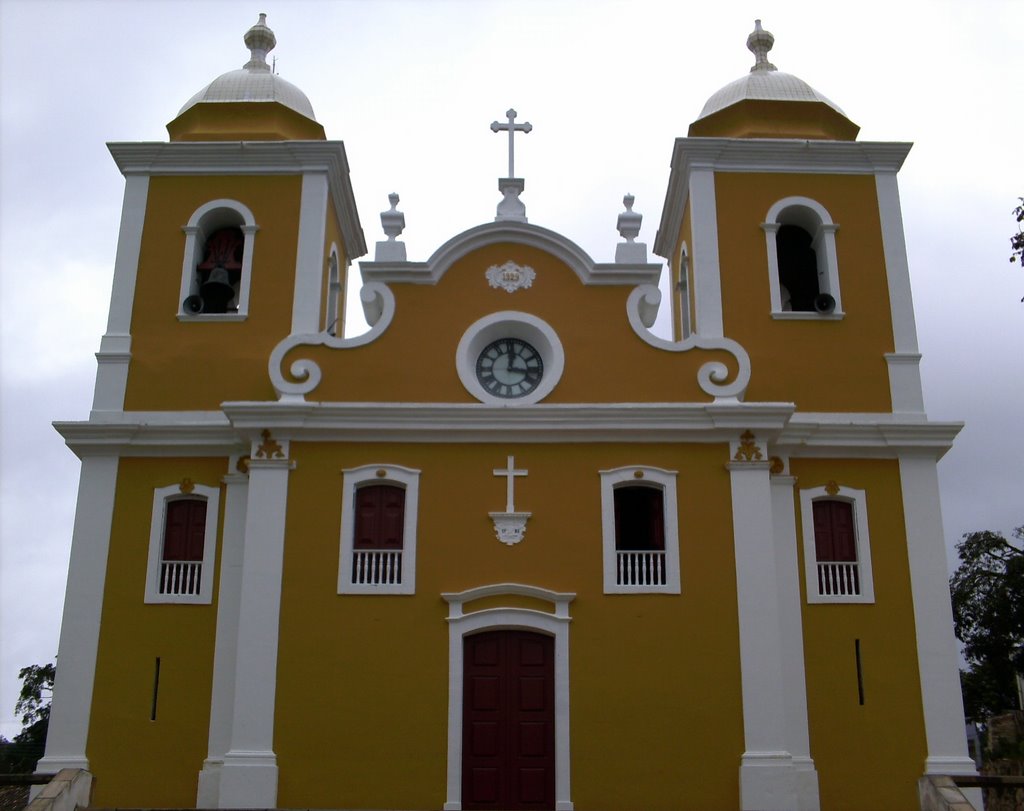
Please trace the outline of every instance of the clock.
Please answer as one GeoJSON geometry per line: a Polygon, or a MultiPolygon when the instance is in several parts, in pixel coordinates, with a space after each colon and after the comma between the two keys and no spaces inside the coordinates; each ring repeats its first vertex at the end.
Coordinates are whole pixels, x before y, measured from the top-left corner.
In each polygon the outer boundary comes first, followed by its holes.
{"type": "Polygon", "coordinates": [[[544,365],[540,353],[523,339],[510,337],[497,339],[486,346],[479,355],[476,362],[476,375],[477,379],[486,392],[495,397],[506,399],[513,399],[526,396],[535,390],[541,381],[544,371],[544,365]]]}

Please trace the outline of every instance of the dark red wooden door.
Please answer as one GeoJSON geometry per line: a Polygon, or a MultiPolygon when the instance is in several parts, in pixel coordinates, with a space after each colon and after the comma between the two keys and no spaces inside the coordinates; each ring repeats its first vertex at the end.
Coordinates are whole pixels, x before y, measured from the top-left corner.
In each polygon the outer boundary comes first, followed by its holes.
{"type": "Polygon", "coordinates": [[[464,809],[545,810],[554,808],[555,781],[554,730],[554,647],[552,637],[523,631],[493,631],[466,637],[464,641],[462,804],[464,809]]]}

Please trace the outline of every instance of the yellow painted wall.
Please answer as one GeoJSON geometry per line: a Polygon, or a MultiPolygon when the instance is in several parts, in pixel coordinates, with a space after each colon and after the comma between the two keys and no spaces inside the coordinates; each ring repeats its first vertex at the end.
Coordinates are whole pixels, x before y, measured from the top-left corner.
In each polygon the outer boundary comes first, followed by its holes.
{"type": "Polygon", "coordinates": [[[710,398],[697,387],[697,372],[702,364],[716,359],[735,369],[731,356],[721,351],[664,352],[647,345],[631,330],[625,313],[630,286],[584,286],[569,267],[539,249],[520,245],[500,244],[476,250],[453,264],[437,285],[391,284],[396,300],[396,316],[387,330],[372,343],[354,349],[338,350],[319,347],[299,347],[285,357],[284,370],[300,357],[314,359],[323,371],[323,380],[310,397],[323,401],[476,402],[460,383],[455,366],[456,346],[467,328],[483,316],[508,309],[528,312],[545,320],[558,334],[566,351],[565,370],[560,383],[545,403],[649,401],[707,402],[710,398]],[[537,277],[530,288],[509,292],[488,286],[484,271],[511,259],[536,269],[537,277]]]}
{"type": "Polygon", "coordinates": [[[125,410],[211,410],[227,400],[276,399],[266,369],[267,358],[275,345],[290,333],[301,182],[298,176],[216,176],[208,177],[153,177],[150,182],[132,319],[132,354],[125,401],[125,410]],[[178,314],[185,236],[181,229],[199,206],[219,198],[235,199],[249,207],[259,227],[254,243],[248,319],[242,322],[178,321],[178,314]]]}
{"type": "Polygon", "coordinates": [[[717,173],[715,179],[725,335],[740,342],[751,355],[752,375],[746,401],[793,401],[801,411],[885,412],[891,410],[887,366],[883,353],[894,351],[891,316],[874,177],[868,176],[830,176],[803,174],[765,174],[717,173]],[[808,197],[822,204],[840,227],[835,236],[844,315],[841,321],[785,321],[772,319],[765,237],[760,226],[772,204],[783,198],[797,195],[808,197]]]}
{"type": "MultiPolygon", "coordinates": [[[[832,479],[842,486],[866,490],[866,495],[875,599],[875,604],[806,604],[806,586],[801,576],[808,709],[811,750],[819,776],[821,807],[830,811],[870,808],[886,809],[917,808],[916,781],[924,771],[926,748],[916,651],[916,642],[898,464],[896,460],[833,460],[791,459],[791,472],[798,477],[797,489],[824,486],[832,479]],[[865,702],[859,705],[854,640],[860,639],[865,702]]],[[[798,533],[800,525],[799,498],[795,492],[798,533]]],[[[804,561],[800,548],[801,574],[804,561]]]]}
{"type": "MultiPolygon", "coordinates": [[[[111,533],[87,753],[95,780],[92,805],[110,807],[195,807],[197,775],[207,751],[216,619],[216,588],[212,605],[144,604],[144,598],[154,490],[190,477],[195,483],[218,487],[227,467],[227,459],[120,459],[111,533]],[[156,657],[161,660],[156,721],[151,720],[156,657]]],[[[221,516],[210,516],[220,524],[221,516]]],[[[216,568],[219,574],[219,547],[216,568]]]]}
{"type": "Polygon", "coordinates": [[[447,606],[439,594],[487,584],[516,582],[576,593],[570,629],[572,796],[579,809],[630,806],[642,785],[645,809],[734,809],[738,803],[737,766],[743,750],[734,566],[725,447],[716,445],[414,445],[410,444],[344,445],[293,443],[290,451],[298,466],[290,476],[275,733],[280,769],[279,805],[286,807],[441,807],[446,783],[448,658],[447,606]],[[398,464],[422,470],[415,596],[337,595],[342,468],[375,463],[398,464]],[[599,470],[640,463],[678,470],[682,595],[603,595],[599,470]],[[523,542],[511,548],[496,541],[488,512],[504,507],[505,483],[491,473],[511,452],[530,474],[516,483],[516,507],[533,512],[523,542]]]}

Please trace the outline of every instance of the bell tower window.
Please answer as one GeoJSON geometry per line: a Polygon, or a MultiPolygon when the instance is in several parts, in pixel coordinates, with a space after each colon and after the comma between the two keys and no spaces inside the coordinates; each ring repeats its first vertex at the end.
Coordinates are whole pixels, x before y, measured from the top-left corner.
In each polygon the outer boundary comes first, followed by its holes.
{"type": "Polygon", "coordinates": [[[194,212],[187,225],[183,227],[186,237],[178,315],[180,320],[243,320],[247,317],[255,232],[257,228],[252,213],[244,204],[231,200],[221,199],[205,204],[194,212]]]}
{"type": "Polygon", "coordinates": [[[199,292],[190,296],[185,303],[186,309],[194,312],[213,313],[238,312],[237,300],[242,266],[244,239],[241,229],[237,227],[227,227],[214,232],[204,246],[205,259],[197,265],[196,270],[199,292]]]}
{"type": "Polygon", "coordinates": [[[835,234],[838,228],[825,208],[814,200],[801,197],[789,197],[778,201],[769,210],[761,229],[765,231],[772,317],[782,319],[837,319],[843,316],[836,251],[835,234]]]}

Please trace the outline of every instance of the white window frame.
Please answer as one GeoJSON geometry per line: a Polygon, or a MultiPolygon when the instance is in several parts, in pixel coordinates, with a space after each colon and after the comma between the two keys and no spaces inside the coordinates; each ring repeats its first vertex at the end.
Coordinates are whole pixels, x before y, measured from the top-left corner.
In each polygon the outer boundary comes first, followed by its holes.
{"type": "Polygon", "coordinates": [[[839,227],[825,208],[815,200],[800,196],[782,198],[771,206],[761,227],[765,231],[771,301],[771,313],[773,318],[783,320],[841,320],[844,314],[840,286],[835,238],[835,234],[839,227]],[[782,225],[797,225],[810,234],[817,260],[819,293],[831,295],[835,300],[835,310],[831,313],[824,313],[783,310],[777,247],[777,233],[782,225]]]}
{"type": "Polygon", "coordinates": [[[149,603],[211,604],[213,592],[220,493],[220,488],[195,483],[188,492],[183,491],[180,483],[154,489],[145,593],[144,602],[149,603]],[[201,580],[199,594],[161,594],[159,586],[163,553],[167,505],[172,501],[203,498],[207,505],[201,580]]]}
{"type": "Polygon", "coordinates": [[[229,199],[217,199],[204,204],[195,211],[182,229],[185,234],[185,244],[180,291],[178,299],[178,319],[184,321],[241,321],[247,318],[248,312],[255,233],[258,228],[251,210],[241,202],[229,199]],[[239,227],[244,237],[242,266],[237,297],[237,312],[223,313],[192,313],[185,310],[184,302],[187,297],[200,293],[195,267],[203,260],[201,254],[207,240],[215,231],[227,227],[239,227]]]}
{"type": "Polygon", "coordinates": [[[677,501],[677,472],[649,466],[635,465],[600,471],[604,586],[604,594],[666,593],[677,594],[681,593],[679,564],[678,516],[677,501]],[[618,556],[616,546],[614,491],[617,487],[638,485],[659,488],[663,492],[664,550],[665,585],[621,585],[617,583],[617,568],[618,556]]]}
{"type": "Polygon", "coordinates": [[[415,593],[416,561],[416,541],[418,508],[419,470],[388,464],[371,464],[343,470],[342,501],[342,511],[338,587],[338,594],[349,594],[410,595],[415,593]],[[402,559],[402,581],[397,584],[362,584],[353,582],[351,561],[354,553],[355,497],[357,488],[365,484],[382,484],[403,487],[405,494],[402,559]]]}
{"type": "Polygon", "coordinates": [[[808,603],[875,603],[874,595],[867,513],[866,494],[864,490],[841,486],[837,488],[822,486],[800,490],[801,523],[802,527],[806,594],[808,603]],[[824,595],[819,593],[813,513],[813,503],[820,500],[843,501],[851,504],[852,508],[859,581],[861,594],[856,595],[824,595]]]}
{"type": "Polygon", "coordinates": [[[324,331],[331,335],[343,335],[344,327],[344,313],[340,306],[344,284],[342,278],[339,252],[336,244],[332,243],[328,256],[325,298],[326,305],[325,310],[324,331]]]}

